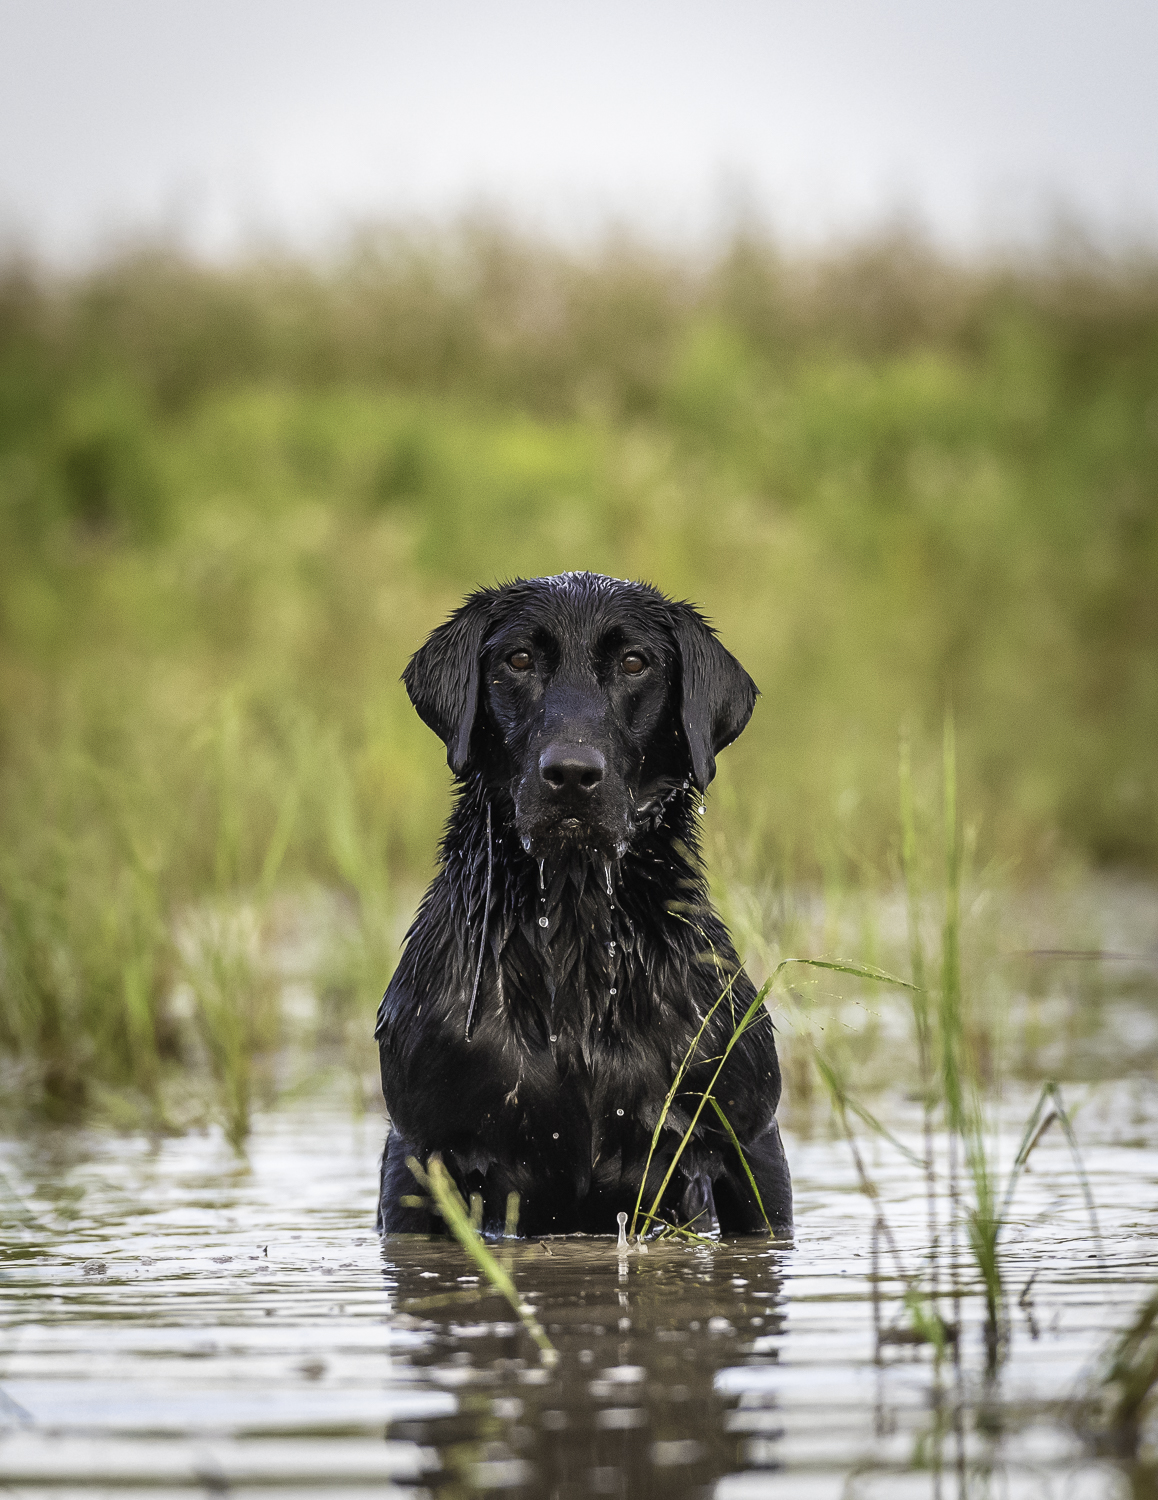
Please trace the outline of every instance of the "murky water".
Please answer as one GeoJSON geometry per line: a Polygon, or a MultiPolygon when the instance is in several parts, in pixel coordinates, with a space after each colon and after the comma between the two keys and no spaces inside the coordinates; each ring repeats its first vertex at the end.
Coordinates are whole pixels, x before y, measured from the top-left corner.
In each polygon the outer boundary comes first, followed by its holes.
{"type": "MultiPolygon", "coordinates": [[[[873,1249],[872,1217],[843,1142],[788,1139],[797,1187],[798,1232],[791,1248],[734,1240],[709,1249],[666,1244],[621,1261],[612,1238],[520,1245],[509,1252],[514,1274],[562,1354],[557,1368],[545,1369],[506,1304],[483,1288],[455,1244],[378,1242],[372,1228],[380,1120],[352,1121],[335,1109],[275,1114],[261,1120],[247,1168],[215,1136],[149,1142],[83,1135],[10,1143],[4,1149],[0,1365],[0,1479],[7,1493],[30,1496],[224,1494],[338,1497],[496,1492],[563,1497],[716,1495],[719,1499],[1000,1495],[1077,1499],[1141,1494],[1124,1471],[1084,1451],[1062,1410],[1114,1327],[1126,1321],[1158,1267],[1158,1111],[1143,1084],[1100,1086],[1079,1121],[1104,1233],[1101,1260],[1061,1134],[1046,1137],[1022,1188],[1005,1249],[1013,1312],[1007,1355],[997,1377],[987,1379],[979,1298],[962,1297],[959,1365],[911,1342],[890,1255],[873,1249]]],[[[889,1147],[866,1148],[904,1262],[915,1269],[928,1245],[921,1175],[889,1147]]]]}

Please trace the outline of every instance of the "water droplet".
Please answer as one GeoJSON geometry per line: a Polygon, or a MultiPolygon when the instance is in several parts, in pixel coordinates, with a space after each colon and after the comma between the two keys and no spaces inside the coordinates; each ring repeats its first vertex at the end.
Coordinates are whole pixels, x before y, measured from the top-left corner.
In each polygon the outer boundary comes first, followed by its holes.
{"type": "Polygon", "coordinates": [[[606,885],[607,895],[613,899],[614,893],[612,879],[611,866],[609,861],[604,862],[606,885]]]}
{"type": "Polygon", "coordinates": [[[623,1108],[617,1108],[616,1112],[617,1116],[621,1117],[625,1114],[623,1108]]]}
{"type": "Polygon", "coordinates": [[[531,848],[531,838],[528,836],[523,836],[522,840],[521,840],[524,851],[529,853],[531,848]]]}
{"type": "Polygon", "coordinates": [[[609,993],[612,995],[616,995],[618,990],[614,987],[611,987],[609,993]]]}
{"type": "Polygon", "coordinates": [[[617,1213],[618,1235],[618,1239],[617,1250],[626,1251],[628,1247],[627,1243],[626,1232],[627,1216],[626,1212],[621,1210],[617,1213]]]}
{"type": "Polygon", "coordinates": [[[557,1140],[559,1139],[559,1132],[552,1132],[552,1139],[557,1140]]]}
{"type": "Polygon", "coordinates": [[[616,946],[614,939],[608,943],[608,950],[610,953],[614,953],[616,946]]]}
{"type": "Polygon", "coordinates": [[[545,878],[544,871],[545,859],[538,859],[539,879],[539,884],[540,892],[545,892],[545,878]]]}
{"type": "Polygon", "coordinates": [[[701,802],[697,809],[699,815],[704,815],[706,810],[703,802],[701,802]]]}
{"type": "Polygon", "coordinates": [[[557,1042],[557,1034],[551,1034],[549,1038],[550,1042],[553,1043],[557,1042]]]}
{"type": "Polygon", "coordinates": [[[542,928],[546,928],[549,924],[548,918],[545,916],[541,916],[538,920],[538,925],[542,928]]]}

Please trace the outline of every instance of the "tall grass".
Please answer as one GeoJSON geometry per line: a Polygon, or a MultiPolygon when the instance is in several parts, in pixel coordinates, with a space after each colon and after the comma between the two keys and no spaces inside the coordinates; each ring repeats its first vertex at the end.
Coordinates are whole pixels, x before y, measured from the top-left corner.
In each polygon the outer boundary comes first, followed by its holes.
{"type": "MultiPolygon", "coordinates": [[[[905,982],[874,968],[813,958],[791,958],[782,960],[737,1019],[732,1007],[733,1029],[721,1053],[706,1059],[699,1054],[705,1031],[720,1006],[731,998],[732,982],[726,985],[704,1016],[675,1073],[652,1134],[628,1234],[638,1240],[660,1219],[661,1202],[682,1157],[708,1104],[733,1145],[770,1234],[782,1233],[784,1226],[773,1225],[766,1212],[743,1147],[713,1091],[731,1053],[747,1031],[757,1020],[766,1019],[766,1003],[782,971],[794,964],[909,988],[905,982]],[[647,1209],[643,1209],[644,1195],[649,1191],[652,1161],[661,1138],[668,1129],[673,1105],[682,1098],[681,1114],[691,1110],[687,1123],[647,1209]],[[698,1062],[716,1062],[716,1067],[707,1085],[698,1098],[682,1085],[690,1068],[698,1062]]],[[[876,1129],[884,1131],[863,1106],[847,1100],[836,1084],[834,1073],[822,1056],[816,1060],[838,1099],[842,1116],[850,1105],[876,1129]]],[[[691,1226],[672,1226],[683,1233],[691,1226]]],[[[862,1182],[868,1183],[867,1175],[862,1172],[862,1182]]]]}
{"type": "MultiPolygon", "coordinates": [[[[352,1079],[367,1020],[391,966],[397,916],[428,876],[449,787],[440,754],[396,682],[408,654],[471,584],[580,566],[645,577],[704,604],[765,694],[749,730],[721,761],[712,816],[737,886],[878,883],[889,871],[895,832],[895,725],[909,715],[913,757],[928,757],[947,689],[957,705],[961,789],[982,828],[980,854],[1030,878],[1068,864],[1158,864],[1154,577],[1158,570],[1158,456],[1152,399],[1158,376],[1158,275],[1152,262],[1063,251],[1019,264],[953,265],[916,243],[893,239],[794,261],[768,240],[742,233],[709,262],[619,240],[578,255],[475,222],[441,234],[368,233],[327,265],[276,258],[210,269],[157,249],[66,278],[17,262],[0,270],[0,1042],[20,1099],[58,1118],[105,1106],[162,1125],[181,1116],[172,1085],[200,1071],[241,1134],[246,1089],[215,1056],[232,1054],[205,1001],[190,1019],[178,936],[203,909],[251,908],[263,933],[272,908],[337,896],[319,989],[325,1046],[345,1048],[352,1079]]],[[[258,1087],[277,1028],[248,1027],[258,1087]]]]}
{"type": "Polygon", "coordinates": [[[943,855],[939,976],[932,997],[921,934],[922,893],[916,873],[918,860],[911,749],[903,734],[900,751],[900,853],[912,980],[909,989],[922,1115],[922,1152],[920,1156],[889,1131],[852,1093],[837,1056],[811,1036],[816,1064],[840,1129],[850,1144],[859,1185],[873,1206],[876,1232],[884,1237],[905,1288],[904,1300],[917,1334],[943,1350],[957,1338],[963,1297],[972,1286],[980,1289],[985,1308],[984,1328],[990,1368],[996,1369],[1007,1334],[1008,1293],[1000,1240],[1010,1220],[1017,1185],[1044,1133],[1056,1122],[1066,1135],[1096,1241],[1100,1245],[1095,1206],[1071,1120],[1056,1081],[1044,1082],[1002,1186],[994,1147],[995,1063],[1003,1051],[967,997],[962,964],[962,839],[958,797],[956,728],[951,711],[944,718],[941,763],[941,827],[943,855]],[[924,1173],[928,1225],[923,1266],[905,1265],[850,1121],[850,1115],[924,1173]],[[938,1190],[937,1135],[944,1140],[945,1199],[938,1190]],[[945,1319],[942,1293],[952,1296],[953,1320],[945,1319]]]}
{"type": "MultiPolygon", "coordinates": [[[[943,849],[939,971],[932,996],[921,931],[922,906],[928,904],[917,874],[919,860],[911,748],[906,734],[900,742],[900,864],[912,981],[903,980],[875,966],[818,958],[782,958],[741,1015],[731,1005],[732,1031],[720,1052],[701,1059],[704,1034],[719,1008],[731,998],[731,983],[724,986],[683,1056],[655,1126],[629,1230],[621,1221],[621,1249],[654,1229],[709,1245],[700,1225],[671,1223],[661,1205],[680,1160],[708,1106],[732,1143],[763,1214],[764,1208],[744,1150],[712,1090],[731,1053],[752,1023],[767,1019],[765,1007],[783,972],[794,965],[908,991],[921,1107],[920,1152],[899,1138],[852,1091],[839,1047],[824,1039],[824,1027],[801,996],[789,989],[789,1012],[803,1029],[815,1070],[830,1101],[835,1125],[849,1145],[859,1186],[874,1208],[874,1288],[879,1286],[878,1242],[886,1244],[895,1276],[902,1280],[909,1330],[887,1329],[877,1328],[880,1342],[926,1342],[935,1346],[938,1362],[949,1348],[958,1353],[964,1298],[979,1290],[984,1306],[984,1332],[990,1373],[998,1368],[1008,1336],[1008,1291],[1000,1241],[1011,1219],[1017,1185],[1039,1143],[1054,1123],[1064,1130],[1100,1254],[1097,1214],[1073,1126],[1056,1081],[1044,1083],[1003,1183],[993,1145],[994,1070],[1001,1050],[967,995],[962,959],[963,843],[958,799],[956,726],[951,711],[943,721],[940,818],[943,849]],[[856,1131],[858,1125],[923,1173],[929,1227],[920,1264],[910,1265],[896,1238],[856,1131]],[[688,1088],[686,1078],[693,1064],[715,1063],[714,1073],[702,1091],[688,1088]],[[665,1153],[666,1170],[654,1181],[650,1167],[665,1132],[675,1149],[665,1153]],[[945,1202],[938,1188],[938,1139],[945,1143],[945,1202]],[[670,1120],[677,1102],[684,1132],[675,1139],[670,1120]],[[952,1319],[946,1316],[944,1295],[952,1299],[952,1319]]],[[[1127,1408],[1137,1387],[1136,1407],[1153,1385],[1150,1318],[1131,1346],[1117,1358],[1105,1383],[1122,1387],[1117,1403],[1127,1408]]]]}
{"type": "MultiPolygon", "coordinates": [[[[1076,1425],[1090,1438],[1096,1450],[1126,1459],[1137,1459],[1146,1417],[1153,1411],[1158,1384],[1158,1290],[1138,1306],[1130,1324],[1108,1343],[1087,1390],[1081,1392],[1074,1410],[1076,1425]]],[[[1158,1480],[1158,1467],[1151,1463],[1138,1475],[1139,1494],[1158,1480]]]]}

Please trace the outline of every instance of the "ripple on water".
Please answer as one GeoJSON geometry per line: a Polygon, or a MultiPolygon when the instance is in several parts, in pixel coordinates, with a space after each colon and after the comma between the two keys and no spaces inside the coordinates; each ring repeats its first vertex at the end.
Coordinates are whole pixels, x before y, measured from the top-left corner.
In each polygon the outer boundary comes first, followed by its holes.
{"type": "MultiPolygon", "coordinates": [[[[547,1371],[506,1305],[480,1285],[454,1244],[401,1240],[382,1247],[371,1231],[380,1129],[325,1112],[274,1115],[261,1122],[247,1171],[214,1138],[192,1137],[151,1146],[93,1135],[6,1143],[2,1152],[9,1189],[0,1284],[0,1480],[21,1494],[157,1496],[248,1487],[256,1494],[343,1496],[494,1491],[546,1495],[838,1497],[854,1473],[859,1497],[933,1496],[940,1469],[947,1497],[960,1474],[999,1474],[1006,1495],[1111,1496],[1128,1493],[1116,1468],[1085,1454],[1058,1415],[1112,1326],[1123,1321],[1154,1273],[1158,1161],[1148,1118],[1095,1116],[1095,1104],[1081,1119],[1107,1247],[1100,1263],[1062,1139],[1042,1140],[1005,1243],[1015,1304],[1009,1356],[995,1382],[986,1384],[977,1297],[962,1298],[962,1366],[936,1370],[927,1347],[877,1341],[878,1332],[905,1325],[900,1286],[879,1243],[845,1149],[838,1142],[792,1140],[799,1228],[792,1248],[729,1240],[712,1249],[654,1244],[647,1256],[618,1257],[614,1237],[521,1244],[503,1252],[562,1357],[547,1371]]],[[[914,1169],[882,1148],[873,1166],[903,1260],[916,1267],[927,1246],[923,1185],[914,1169]]]]}

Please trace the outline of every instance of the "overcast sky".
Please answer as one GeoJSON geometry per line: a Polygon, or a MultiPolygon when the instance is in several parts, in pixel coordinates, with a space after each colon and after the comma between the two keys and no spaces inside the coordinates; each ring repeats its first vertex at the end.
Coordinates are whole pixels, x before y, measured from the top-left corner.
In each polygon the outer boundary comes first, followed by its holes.
{"type": "Polygon", "coordinates": [[[629,217],[664,232],[698,233],[743,203],[793,237],[851,230],[901,213],[921,220],[940,238],[964,245],[1036,232],[1059,210],[1072,210],[1103,234],[1158,237],[1158,0],[581,0],[81,0],[0,0],[0,231],[60,257],[86,252],[129,230],[164,227],[208,251],[228,250],[257,234],[316,240],[361,217],[451,213],[483,201],[555,230],[586,232],[607,216],[629,217]]]}

